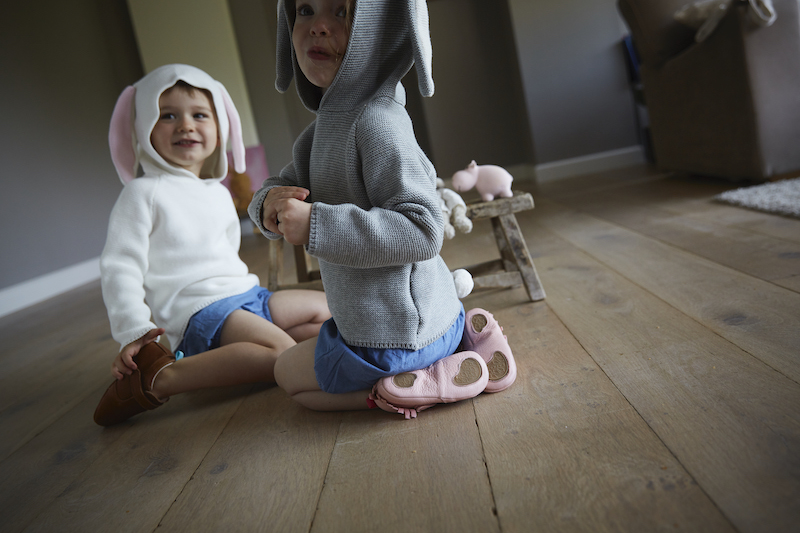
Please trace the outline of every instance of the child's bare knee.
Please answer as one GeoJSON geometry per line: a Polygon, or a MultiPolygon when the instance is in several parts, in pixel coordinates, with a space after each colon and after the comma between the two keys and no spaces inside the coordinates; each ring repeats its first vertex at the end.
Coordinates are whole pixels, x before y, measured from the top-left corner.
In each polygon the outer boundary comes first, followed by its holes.
{"type": "Polygon", "coordinates": [[[295,340],[288,335],[283,335],[274,340],[274,348],[279,355],[290,348],[297,344],[295,340]]]}
{"type": "Polygon", "coordinates": [[[286,357],[281,357],[279,356],[275,364],[274,373],[275,380],[277,385],[291,396],[299,392],[292,383],[292,373],[290,369],[290,363],[286,357]]]}

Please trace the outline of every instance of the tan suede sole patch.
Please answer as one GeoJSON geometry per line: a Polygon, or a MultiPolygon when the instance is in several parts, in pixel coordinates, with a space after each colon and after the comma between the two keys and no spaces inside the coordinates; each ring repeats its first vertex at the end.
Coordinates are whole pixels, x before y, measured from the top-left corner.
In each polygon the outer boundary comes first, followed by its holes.
{"type": "Polygon", "coordinates": [[[406,372],[394,376],[393,381],[395,385],[401,388],[408,388],[412,387],[416,379],[416,375],[410,372],[406,372]]]}
{"type": "MultiPolygon", "coordinates": [[[[482,372],[480,364],[473,358],[468,358],[462,362],[457,375],[453,379],[454,384],[461,386],[465,386],[474,383],[480,379],[482,372]]],[[[416,374],[409,372],[394,375],[392,379],[395,385],[400,388],[411,388],[416,380],[416,374]]]]}
{"type": "Polygon", "coordinates": [[[487,319],[484,315],[476,314],[471,318],[472,326],[475,332],[478,333],[482,332],[483,328],[485,328],[488,323],[487,319]]]}
{"type": "Polygon", "coordinates": [[[506,357],[501,351],[495,351],[491,360],[487,364],[489,372],[489,377],[490,381],[496,381],[505,377],[509,371],[509,365],[506,357]]]}
{"type": "Polygon", "coordinates": [[[469,385],[478,381],[482,374],[482,370],[478,361],[473,358],[468,358],[463,361],[459,369],[459,372],[453,379],[454,384],[461,386],[469,385]]]}

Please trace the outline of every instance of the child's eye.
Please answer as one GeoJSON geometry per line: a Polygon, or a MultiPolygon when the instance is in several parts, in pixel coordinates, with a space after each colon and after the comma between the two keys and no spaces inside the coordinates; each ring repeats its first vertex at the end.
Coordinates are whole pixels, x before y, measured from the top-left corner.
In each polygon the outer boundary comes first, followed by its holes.
{"type": "Polygon", "coordinates": [[[171,120],[176,118],[175,114],[171,113],[162,113],[159,118],[161,120],[171,120]]]}
{"type": "Polygon", "coordinates": [[[343,6],[337,11],[336,15],[339,17],[347,17],[347,10],[345,6],[343,6]]]}
{"type": "Polygon", "coordinates": [[[208,118],[208,115],[205,113],[195,113],[194,116],[194,118],[199,119],[204,119],[208,118]]]}
{"type": "Polygon", "coordinates": [[[302,16],[310,16],[314,14],[313,10],[309,5],[305,4],[297,6],[297,15],[302,16]]]}

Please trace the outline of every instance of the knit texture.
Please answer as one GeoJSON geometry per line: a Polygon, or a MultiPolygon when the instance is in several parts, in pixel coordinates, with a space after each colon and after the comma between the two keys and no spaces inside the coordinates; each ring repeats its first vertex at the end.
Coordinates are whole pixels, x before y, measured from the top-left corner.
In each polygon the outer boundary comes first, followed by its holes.
{"type": "MultiPolygon", "coordinates": [[[[319,260],[321,275],[334,321],[347,344],[366,347],[420,349],[443,335],[457,318],[461,308],[450,271],[439,255],[443,240],[443,220],[435,188],[436,171],[417,143],[405,105],[405,92],[400,82],[419,56],[420,89],[431,94],[434,86],[430,77],[430,43],[425,2],[416,0],[375,0],[356,2],[350,40],[338,74],[324,95],[306,80],[295,59],[279,58],[277,88],[286,87],[293,76],[300,96],[307,108],[316,113],[316,119],[300,136],[294,146],[293,161],[276,177],[270,178],[256,194],[250,207],[251,217],[268,238],[280,238],[263,227],[260,210],[269,189],[285,184],[308,188],[312,192],[306,201],[313,202],[308,252],[319,260]]],[[[290,51],[291,15],[279,6],[278,50],[290,51]]]]}

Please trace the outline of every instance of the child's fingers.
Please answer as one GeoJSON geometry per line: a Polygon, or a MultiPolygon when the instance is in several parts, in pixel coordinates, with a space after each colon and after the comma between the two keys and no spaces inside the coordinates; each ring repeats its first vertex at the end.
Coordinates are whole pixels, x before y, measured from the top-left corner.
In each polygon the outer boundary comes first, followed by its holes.
{"type": "Polygon", "coordinates": [[[165,328],[158,328],[149,331],[143,338],[143,345],[156,341],[158,337],[159,337],[165,333],[165,328]]]}
{"type": "Polygon", "coordinates": [[[267,230],[277,234],[283,235],[279,228],[281,220],[280,212],[286,209],[287,202],[298,201],[302,202],[308,197],[309,193],[307,189],[300,187],[284,186],[282,187],[276,187],[270,190],[266,197],[262,207],[262,223],[267,230]]]}
{"type": "Polygon", "coordinates": [[[309,190],[301,187],[287,186],[283,186],[279,187],[276,187],[270,190],[267,196],[267,200],[278,199],[285,199],[292,198],[300,200],[305,200],[309,194],[309,190]]]}
{"type": "Polygon", "coordinates": [[[131,375],[138,367],[133,358],[137,355],[140,349],[147,344],[155,341],[166,332],[164,328],[157,328],[149,331],[142,337],[125,346],[116,357],[112,365],[112,373],[117,380],[123,379],[125,375],[131,375]]]}
{"type": "Polygon", "coordinates": [[[280,224],[285,221],[287,207],[287,203],[294,201],[297,199],[291,198],[283,198],[273,199],[269,206],[264,207],[262,221],[266,229],[276,234],[283,235],[283,232],[280,227],[280,224]]]}
{"type": "Polygon", "coordinates": [[[269,231],[275,233],[279,233],[277,226],[277,212],[275,208],[275,202],[265,201],[262,207],[262,223],[264,227],[269,231]]]}
{"type": "Polygon", "coordinates": [[[262,222],[265,228],[269,231],[276,234],[281,235],[282,234],[278,226],[278,222],[277,213],[271,217],[263,216],[262,222]]]}
{"type": "Polygon", "coordinates": [[[112,366],[112,373],[117,380],[121,380],[126,375],[130,375],[137,368],[133,362],[131,357],[126,358],[123,354],[120,354],[115,360],[112,366]],[[129,365],[133,365],[132,367],[129,365]]]}
{"type": "Polygon", "coordinates": [[[131,369],[136,369],[137,367],[136,363],[133,360],[133,356],[137,355],[134,353],[128,353],[124,355],[122,359],[126,367],[130,368],[131,369]]]}
{"type": "Polygon", "coordinates": [[[280,221],[280,229],[285,238],[290,244],[297,245],[309,244],[310,217],[312,208],[311,204],[293,199],[282,202],[278,213],[278,217],[280,221]]]}

